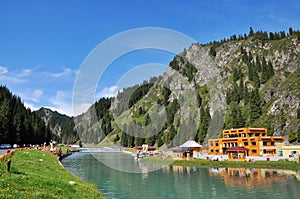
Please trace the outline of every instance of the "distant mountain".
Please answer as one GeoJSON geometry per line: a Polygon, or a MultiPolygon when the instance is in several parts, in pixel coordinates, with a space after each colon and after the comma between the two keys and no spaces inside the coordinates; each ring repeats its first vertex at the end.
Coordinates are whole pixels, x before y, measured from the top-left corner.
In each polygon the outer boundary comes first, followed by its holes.
{"type": "Polygon", "coordinates": [[[17,144],[21,145],[26,144],[42,144],[51,140],[52,136],[49,128],[45,124],[41,118],[29,109],[25,107],[20,97],[14,95],[4,86],[0,86],[0,143],[12,144],[10,145],[17,144]]]}
{"type": "Polygon", "coordinates": [[[53,135],[53,139],[60,143],[63,143],[68,144],[73,143],[79,140],[79,137],[74,127],[74,118],[63,114],[61,114],[56,111],[52,111],[51,109],[47,108],[41,108],[38,110],[34,112],[41,117],[45,123],[50,129],[53,135]]]}

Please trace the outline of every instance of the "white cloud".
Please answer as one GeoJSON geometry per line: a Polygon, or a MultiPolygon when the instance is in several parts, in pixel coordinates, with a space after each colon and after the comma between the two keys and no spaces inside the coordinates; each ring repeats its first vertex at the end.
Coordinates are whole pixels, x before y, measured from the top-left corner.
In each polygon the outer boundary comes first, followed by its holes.
{"type": "Polygon", "coordinates": [[[3,66],[0,66],[0,75],[2,75],[8,73],[8,68],[3,66]]]}
{"type": "Polygon", "coordinates": [[[87,111],[88,109],[89,108],[90,108],[92,104],[87,103],[83,103],[83,104],[78,105],[75,107],[74,107],[73,111],[74,109],[74,115],[76,116],[81,114],[87,111]]]}
{"type": "Polygon", "coordinates": [[[33,93],[32,97],[32,101],[39,102],[40,97],[43,95],[43,90],[39,89],[36,89],[33,93]]]}
{"type": "Polygon", "coordinates": [[[31,75],[33,70],[31,69],[25,69],[21,70],[21,71],[17,73],[18,77],[25,77],[31,75]]]}
{"type": "Polygon", "coordinates": [[[0,67],[0,80],[4,81],[6,84],[13,83],[24,83],[29,81],[29,80],[24,78],[31,74],[32,69],[25,69],[18,71],[18,70],[10,72],[8,68],[9,67],[1,66],[0,67]]]}
{"type": "Polygon", "coordinates": [[[27,100],[34,102],[40,102],[41,98],[44,93],[45,92],[41,89],[36,89],[33,91],[30,89],[26,89],[26,90],[19,94],[22,98],[24,100],[29,101],[27,100]]]}
{"type": "Polygon", "coordinates": [[[34,106],[34,105],[30,103],[24,102],[24,106],[27,108],[31,109],[33,111],[40,109],[34,106]]]}
{"type": "Polygon", "coordinates": [[[104,97],[111,97],[116,96],[119,88],[118,86],[114,85],[115,86],[107,87],[104,88],[96,94],[96,99],[98,99],[104,97]]]}
{"type": "Polygon", "coordinates": [[[49,106],[50,109],[58,112],[62,114],[65,114],[69,116],[73,116],[74,115],[73,110],[71,103],[70,104],[72,94],[70,92],[62,91],[57,91],[55,97],[50,98],[49,102],[53,105],[51,106],[49,106]]]}
{"type": "Polygon", "coordinates": [[[62,72],[58,73],[51,73],[50,76],[54,78],[59,78],[64,76],[68,76],[74,73],[73,72],[70,68],[64,68],[62,72]]]}

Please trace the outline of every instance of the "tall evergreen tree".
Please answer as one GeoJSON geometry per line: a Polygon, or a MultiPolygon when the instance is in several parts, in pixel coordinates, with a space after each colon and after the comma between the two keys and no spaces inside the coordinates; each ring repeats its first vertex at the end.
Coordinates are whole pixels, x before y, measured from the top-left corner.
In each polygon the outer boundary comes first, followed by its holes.
{"type": "Polygon", "coordinates": [[[129,146],[128,145],[128,135],[126,133],[122,132],[121,135],[121,139],[120,144],[125,147],[129,146]]]}
{"type": "Polygon", "coordinates": [[[260,60],[258,56],[257,54],[255,63],[256,65],[258,73],[259,72],[261,72],[261,65],[260,60]]]}
{"type": "Polygon", "coordinates": [[[254,32],[252,27],[250,27],[249,36],[250,37],[254,35],[254,32]]]}
{"type": "Polygon", "coordinates": [[[209,125],[211,118],[209,111],[209,107],[207,105],[207,107],[205,110],[203,106],[201,106],[200,111],[200,122],[197,134],[197,141],[201,143],[203,142],[207,133],[207,131],[209,127],[209,125]]]}
{"type": "Polygon", "coordinates": [[[263,57],[262,61],[262,65],[261,78],[261,82],[262,84],[266,83],[269,79],[269,77],[268,66],[264,57],[263,57]]]}
{"type": "Polygon", "coordinates": [[[244,84],[243,79],[240,79],[239,86],[239,94],[240,100],[244,99],[244,84]]]}
{"type": "Polygon", "coordinates": [[[261,100],[259,94],[258,88],[256,86],[252,92],[251,91],[251,96],[249,102],[250,100],[250,123],[252,124],[255,120],[259,118],[261,114],[261,104],[260,106],[261,100]]]}
{"type": "Polygon", "coordinates": [[[289,31],[289,35],[291,36],[293,34],[293,30],[290,26],[289,31]]]}
{"type": "Polygon", "coordinates": [[[272,64],[270,60],[269,59],[267,66],[267,68],[269,79],[274,76],[275,72],[274,74],[274,69],[272,64]]]}

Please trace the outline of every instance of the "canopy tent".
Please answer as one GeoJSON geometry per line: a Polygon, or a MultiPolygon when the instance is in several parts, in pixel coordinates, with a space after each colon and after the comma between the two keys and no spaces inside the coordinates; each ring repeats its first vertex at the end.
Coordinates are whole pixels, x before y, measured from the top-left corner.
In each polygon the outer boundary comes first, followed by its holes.
{"type": "Polygon", "coordinates": [[[178,147],[182,148],[200,148],[203,146],[199,144],[193,140],[189,140],[187,141],[183,144],[178,147]]]}
{"type": "Polygon", "coordinates": [[[195,156],[199,153],[200,149],[203,146],[192,140],[190,139],[181,145],[177,147],[172,149],[175,154],[175,157],[178,158],[191,158],[195,156]]]}

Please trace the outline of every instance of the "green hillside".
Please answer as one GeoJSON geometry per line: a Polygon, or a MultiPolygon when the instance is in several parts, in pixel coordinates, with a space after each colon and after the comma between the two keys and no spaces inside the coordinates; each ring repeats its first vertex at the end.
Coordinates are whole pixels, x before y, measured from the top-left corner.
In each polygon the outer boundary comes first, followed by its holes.
{"type": "Polygon", "coordinates": [[[223,128],[251,127],[267,127],[270,135],[283,135],[291,142],[300,142],[300,120],[300,95],[299,76],[300,32],[290,28],[287,34],[283,31],[271,33],[261,31],[255,32],[250,28],[249,34],[233,35],[229,38],[203,45],[198,43],[192,44],[190,48],[175,56],[170,62],[169,67],[162,76],[153,78],[138,85],[123,89],[115,98],[103,98],[99,100],[85,113],[74,118],[76,130],[83,143],[89,143],[106,145],[117,144],[130,147],[146,143],[151,145],[170,147],[182,144],[187,139],[192,138],[204,145],[209,138],[216,138],[220,136],[223,128]]]}

